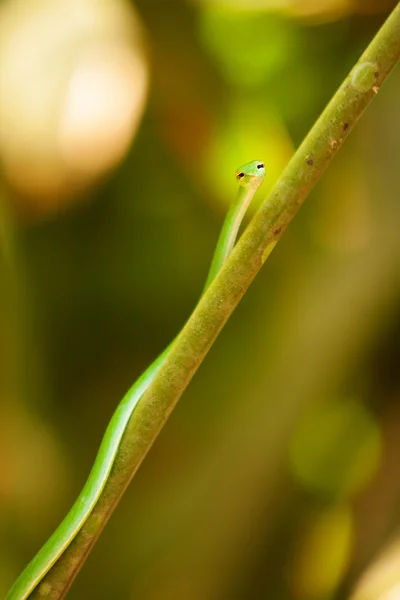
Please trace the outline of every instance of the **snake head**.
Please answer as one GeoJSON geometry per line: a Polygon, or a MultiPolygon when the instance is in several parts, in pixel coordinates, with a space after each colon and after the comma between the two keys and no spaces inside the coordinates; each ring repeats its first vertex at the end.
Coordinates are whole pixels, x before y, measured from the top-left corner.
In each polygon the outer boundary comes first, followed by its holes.
{"type": "Polygon", "coordinates": [[[245,164],[236,171],[236,178],[240,186],[247,186],[251,185],[256,189],[260,186],[264,179],[266,173],[265,166],[263,161],[256,160],[245,164]]]}

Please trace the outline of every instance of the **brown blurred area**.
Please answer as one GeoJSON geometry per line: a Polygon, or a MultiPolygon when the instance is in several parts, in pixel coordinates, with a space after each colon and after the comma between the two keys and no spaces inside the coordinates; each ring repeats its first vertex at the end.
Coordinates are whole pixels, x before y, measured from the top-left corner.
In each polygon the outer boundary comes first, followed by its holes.
{"type": "MultiPolygon", "coordinates": [[[[262,201],[305,134],[396,2],[381,0],[167,0],[34,0],[1,0],[0,15],[0,598],[61,520],[84,484],[108,421],[124,392],[181,328],[200,294],[225,212],[236,191],[234,173],[240,164],[259,157],[267,164],[267,177],[255,204],[262,201]]],[[[400,408],[400,201],[400,112],[400,71],[394,71],[298,215],[217,341],[134,480],[68,595],[71,599],[212,600],[272,599],[277,600],[396,600],[400,598],[400,408]]]]}

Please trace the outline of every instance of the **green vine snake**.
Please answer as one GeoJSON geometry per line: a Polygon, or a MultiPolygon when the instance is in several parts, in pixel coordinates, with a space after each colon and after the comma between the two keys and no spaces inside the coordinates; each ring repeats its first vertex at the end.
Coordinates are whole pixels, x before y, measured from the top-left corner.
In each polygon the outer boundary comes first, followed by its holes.
{"type": "MultiPolygon", "coordinates": [[[[58,560],[75,537],[90,515],[104,488],[117,455],[122,438],[128,422],[132,416],[142,396],[150,385],[165,359],[173,343],[155,360],[132,386],[117,408],[107,428],[90,474],[80,494],[66,517],[19,577],[7,596],[7,600],[25,600],[42,581],[49,570],[58,560]]],[[[241,222],[255,193],[265,177],[265,168],[262,161],[252,161],[239,168],[236,173],[236,178],[239,185],[237,196],[226,216],[213,257],[202,295],[204,294],[234,247],[241,222]]]]}

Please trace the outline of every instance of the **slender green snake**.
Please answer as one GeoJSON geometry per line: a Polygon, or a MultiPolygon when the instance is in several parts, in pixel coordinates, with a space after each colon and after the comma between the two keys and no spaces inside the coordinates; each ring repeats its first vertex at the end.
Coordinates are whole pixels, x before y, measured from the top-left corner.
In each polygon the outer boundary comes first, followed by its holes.
{"type": "MultiPolygon", "coordinates": [[[[118,452],[121,441],[128,422],[132,416],[142,396],[150,385],[170,350],[173,341],[136,381],[119,404],[107,428],[90,474],[80,494],[66,517],[19,577],[7,596],[7,600],[25,600],[42,581],[46,574],[68,547],[90,515],[102,492],[107,481],[118,452]]],[[[247,209],[256,191],[265,177],[265,168],[262,161],[253,161],[236,170],[236,176],[239,186],[237,197],[227,214],[218,240],[202,295],[204,294],[234,247],[240,225],[247,209]]]]}

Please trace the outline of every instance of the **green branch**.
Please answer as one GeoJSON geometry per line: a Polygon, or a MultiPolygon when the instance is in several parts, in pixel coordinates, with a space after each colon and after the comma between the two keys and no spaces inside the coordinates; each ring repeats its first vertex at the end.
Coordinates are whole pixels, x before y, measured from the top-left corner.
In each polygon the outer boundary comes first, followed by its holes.
{"type": "Polygon", "coordinates": [[[394,10],[328,105],[293,157],[273,190],[251,222],[241,239],[193,313],[174,344],[154,381],[137,406],[125,432],[111,475],[100,498],[91,515],[72,543],[30,597],[54,600],[64,596],[126,488],[215,339],[256,275],[267,257],[299,209],[301,205],[397,62],[400,57],[400,4],[394,10]]]}

